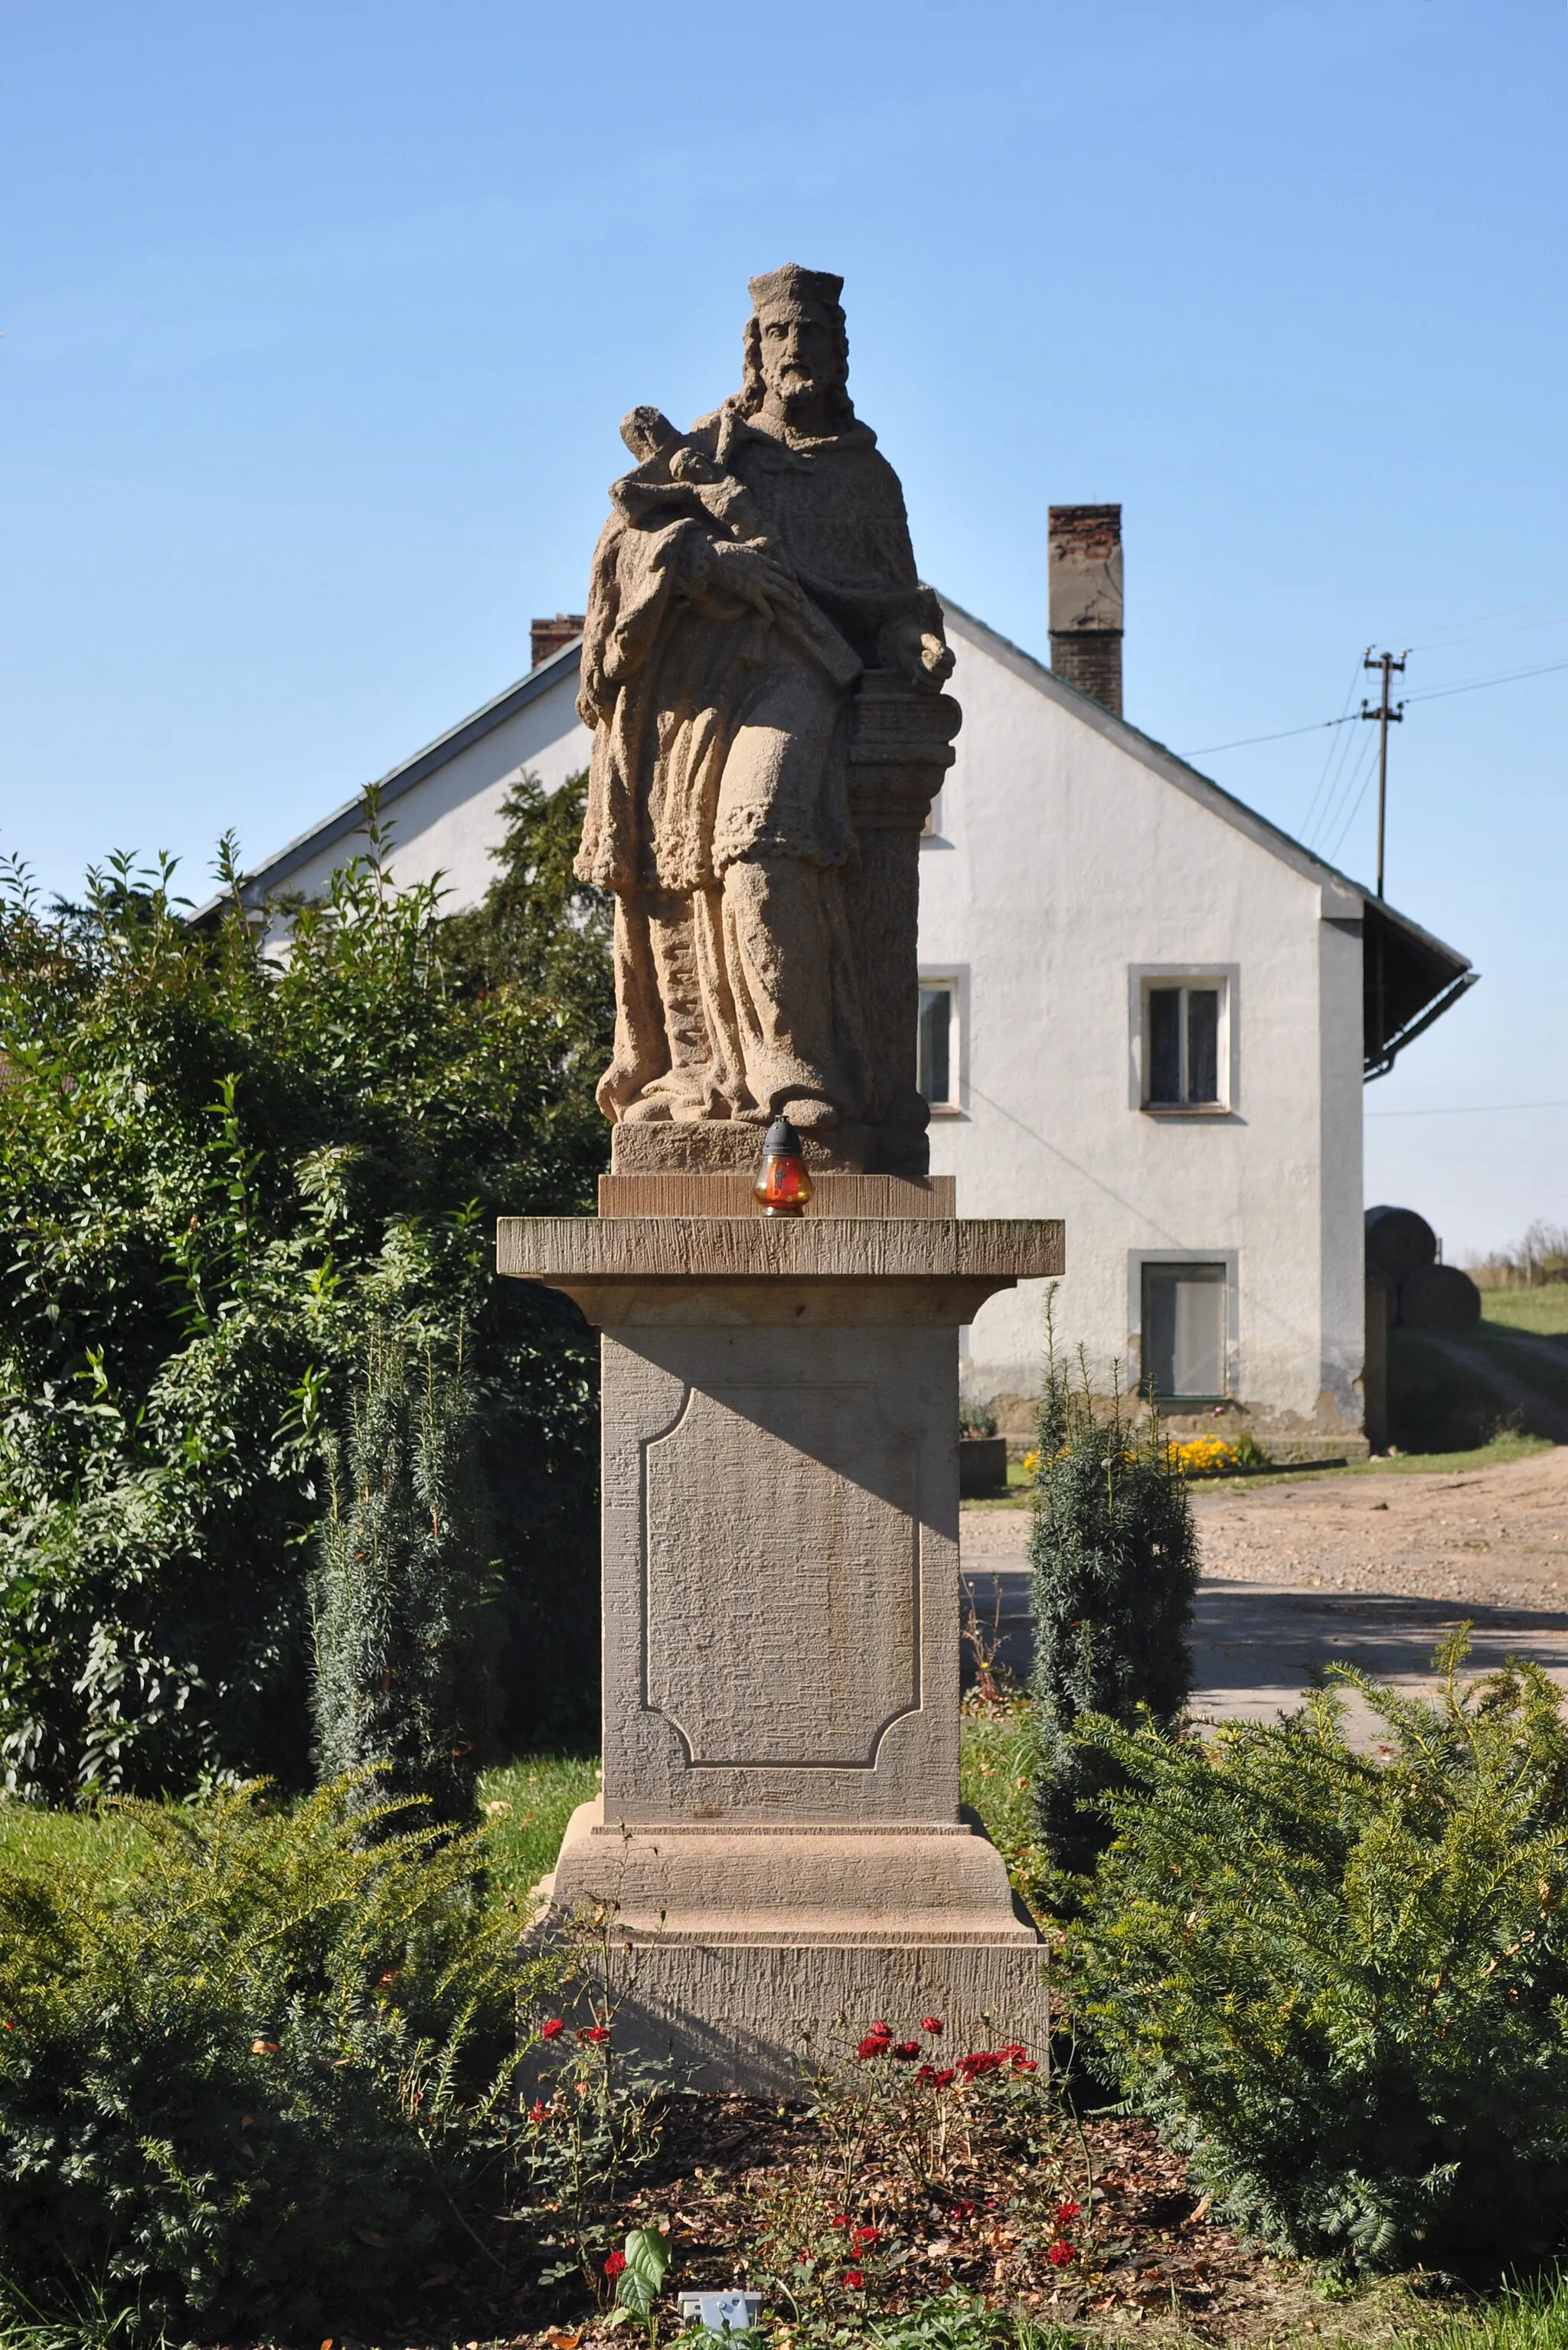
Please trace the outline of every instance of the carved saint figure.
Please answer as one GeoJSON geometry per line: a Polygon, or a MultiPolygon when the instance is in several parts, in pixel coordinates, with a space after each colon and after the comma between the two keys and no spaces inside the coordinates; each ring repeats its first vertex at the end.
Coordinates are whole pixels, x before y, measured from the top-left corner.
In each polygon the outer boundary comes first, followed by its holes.
{"type": "Polygon", "coordinates": [[[611,487],[612,512],[594,556],[578,710],[596,735],[578,876],[616,894],[617,1041],[597,1099],[616,1120],[770,1120],[780,1112],[827,1141],[840,1126],[877,1124],[890,1091],[871,1051],[844,884],[857,857],[849,798],[849,757],[856,691],[866,669],[889,671],[934,696],[952,668],[936,598],[918,581],[899,482],[850,404],[841,278],[790,265],[753,279],[742,390],[681,435],[655,409],[635,409],[621,428],[637,465],[611,487]]]}

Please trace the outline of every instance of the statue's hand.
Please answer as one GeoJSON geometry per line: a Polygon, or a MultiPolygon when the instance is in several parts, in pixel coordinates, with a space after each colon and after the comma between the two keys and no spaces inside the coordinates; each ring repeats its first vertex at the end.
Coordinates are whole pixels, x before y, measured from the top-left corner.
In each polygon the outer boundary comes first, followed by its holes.
{"type": "Polygon", "coordinates": [[[898,668],[917,689],[937,692],[952,673],[955,657],[940,634],[927,627],[917,614],[891,622],[880,632],[879,655],[885,664],[898,668]]]}
{"type": "Polygon", "coordinates": [[[749,606],[768,620],[773,620],[780,609],[798,609],[801,593],[786,570],[764,546],[757,542],[706,541],[696,584],[700,599],[711,596],[749,606]]]}

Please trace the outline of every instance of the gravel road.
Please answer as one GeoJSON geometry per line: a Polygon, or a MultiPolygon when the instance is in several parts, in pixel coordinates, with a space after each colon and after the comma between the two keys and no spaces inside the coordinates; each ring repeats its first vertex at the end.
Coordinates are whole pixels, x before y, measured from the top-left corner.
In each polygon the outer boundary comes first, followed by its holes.
{"type": "MultiPolygon", "coordinates": [[[[1488,1669],[1511,1652],[1536,1658],[1568,1690],[1568,1447],[1512,1462],[1450,1474],[1387,1471],[1194,1490],[1205,1567],[1194,1623],[1195,1712],[1204,1718],[1265,1717],[1297,1700],[1315,1668],[1337,1659],[1412,1691],[1430,1692],[1432,1649],[1461,1620],[1471,1624],[1470,1671],[1488,1669]]],[[[981,1622],[1002,1637],[1002,1659],[1022,1671],[1028,1664],[1027,1513],[1022,1510],[963,1511],[961,1547],[966,1593],[981,1622]]],[[[1375,1734],[1371,1719],[1358,1704],[1352,1707],[1352,1729],[1365,1740],[1375,1734]]]]}

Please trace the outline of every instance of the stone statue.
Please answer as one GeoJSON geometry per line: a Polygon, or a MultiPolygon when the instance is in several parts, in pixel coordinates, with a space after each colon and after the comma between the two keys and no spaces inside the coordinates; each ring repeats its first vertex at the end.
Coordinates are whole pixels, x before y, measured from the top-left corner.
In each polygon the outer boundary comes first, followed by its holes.
{"type": "Polygon", "coordinates": [[[786,1112],[820,1163],[918,1174],[926,1166],[925,1108],[915,1090],[917,844],[960,714],[940,690],[953,667],[936,597],[918,581],[899,484],[846,394],[847,345],[838,276],[789,265],[752,280],[742,389],[682,435],[655,408],[634,409],[620,429],[637,465],[615,484],[592,571],[578,710],[596,735],[578,876],[614,893],[618,1035],[597,1099],[617,1126],[616,1165],[693,1168],[749,1165],[772,1118],[786,1112]]]}

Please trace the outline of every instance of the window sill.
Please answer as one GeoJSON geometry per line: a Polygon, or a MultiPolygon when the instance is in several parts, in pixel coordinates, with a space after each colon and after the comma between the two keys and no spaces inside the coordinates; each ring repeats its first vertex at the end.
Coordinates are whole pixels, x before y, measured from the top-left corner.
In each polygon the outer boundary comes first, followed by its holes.
{"type": "Polygon", "coordinates": [[[1188,1104],[1145,1103],[1140,1105],[1142,1115],[1158,1120],[1177,1119],[1205,1119],[1230,1118],[1233,1114],[1229,1103],[1199,1103],[1188,1104]]]}
{"type": "Polygon", "coordinates": [[[928,1104],[929,1118],[934,1120],[942,1118],[950,1119],[961,1118],[964,1114],[961,1105],[957,1103],[928,1104]]]}

